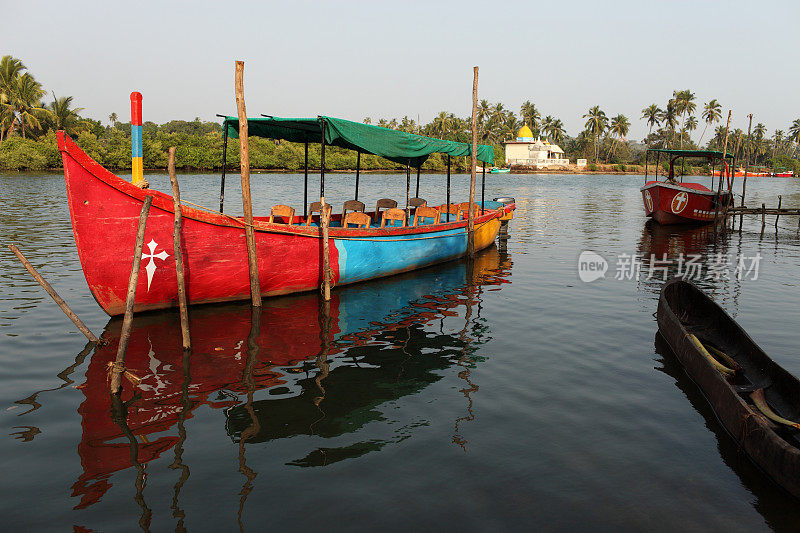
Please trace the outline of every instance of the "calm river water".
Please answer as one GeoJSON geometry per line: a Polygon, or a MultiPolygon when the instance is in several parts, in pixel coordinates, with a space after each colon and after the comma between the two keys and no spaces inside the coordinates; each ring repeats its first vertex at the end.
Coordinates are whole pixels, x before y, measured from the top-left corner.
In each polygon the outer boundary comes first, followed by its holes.
{"type": "MultiPolygon", "coordinates": [[[[518,201],[507,250],[488,249],[471,265],[458,261],[398,277],[335,290],[327,354],[320,355],[324,335],[314,294],[268,300],[253,331],[247,304],[191,308],[194,354],[182,359],[176,312],[137,315],[127,365],[142,381],[135,398],[126,382],[125,405],[109,405],[106,364],[113,359],[122,321],[106,317],[87,290],[73,241],[62,175],[0,175],[0,472],[0,521],[5,529],[79,531],[288,529],[452,529],[641,530],[712,529],[734,531],[798,529],[800,505],[753,466],[719,424],[703,397],[658,337],[654,313],[664,275],[675,273],[681,254],[699,254],[703,287],[735,317],[774,359],[796,375],[800,374],[800,248],[796,217],[783,218],[776,233],[772,217],[762,238],[759,220],[745,221],[743,231],[715,242],[707,229],[664,231],[645,224],[637,176],[487,175],[486,199],[508,194],[518,201]],[[112,344],[95,351],[4,246],[15,242],[94,332],[108,335],[112,344]],[[606,276],[587,284],[579,278],[578,258],[588,250],[608,261],[606,276]]],[[[253,195],[257,215],[279,202],[302,208],[302,175],[253,175],[253,195]]],[[[800,206],[800,180],[758,178],[748,182],[748,202],[800,206]]],[[[362,175],[360,198],[370,204],[380,197],[405,197],[405,175],[362,175]]],[[[184,198],[213,208],[218,203],[218,175],[180,175],[184,198]]],[[[328,175],[328,200],[338,206],[351,195],[352,176],[328,175]]],[[[444,176],[425,175],[419,193],[431,203],[444,202],[444,176]]],[[[237,174],[228,178],[226,213],[242,213],[237,174]]],[[[458,175],[453,182],[454,200],[466,200],[467,177],[458,175]]],[[[148,177],[155,189],[170,190],[164,175],[148,177]]]]}

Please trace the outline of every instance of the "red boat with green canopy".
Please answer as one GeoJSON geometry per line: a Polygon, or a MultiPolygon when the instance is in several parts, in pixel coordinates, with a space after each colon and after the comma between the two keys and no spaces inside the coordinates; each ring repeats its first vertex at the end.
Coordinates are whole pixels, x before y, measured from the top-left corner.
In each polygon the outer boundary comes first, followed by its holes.
{"type": "MultiPolygon", "coordinates": [[[[318,289],[322,279],[322,231],[319,225],[320,202],[308,203],[308,143],[321,144],[320,197],[325,195],[325,146],[335,146],[358,151],[354,199],[346,202],[342,213],[332,215],[328,252],[333,284],[347,284],[399,273],[462,257],[468,253],[468,202],[453,204],[450,198],[450,157],[472,155],[470,144],[426,137],[326,116],[314,118],[282,118],[268,116],[247,119],[249,135],[305,144],[305,190],[303,210],[297,214],[291,206],[276,205],[264,216],[254,217],[259,284],[263,297],[318,289]],[[406,165],[406,205],[388,198],[374,199],[375,211],[368,211],[358,195],[361,153],[373,154],[406,165]],[[424,199],[410,197],[412,166],[417,170],[417,197],[421,164],[434,152],[448,155],[446,204],[429,207],[424,199]]],[[[177,306],[177,280],[172,239],[174,212],[172,196],[159,191],[143,189],[124,180],[100,166],[63,132],[58,132],[58,145],[62,156],[71,219],[81,264],[89,287],[101,307],[110,315],[123,314],[139,215],[146,196],[153,197],[144,240],[143,269],[137,283],[134,312],[177,306]]],[[[220,210],[182,206],[183,259],[188,300],[192,304],[242,300],[251,297],[244,220],[223,213],[225,168],[223,163],[220,210]]],[[[513,217],[514,199],[484,200],[484,176],[472,234],[475,251],[491,245],[502,225],[513,217]]],[[[224,147],[229,137],[238,137],[239,120],[234,117],[223,117],[224,147]]],[[[484,164],[493,164],[493,147],[480,144],[475,157],[484,164]]]]}
{"type": "Polygon", "coordinates": [[[720,210],[732,204],[733,169],[735,165],[735,156],[716,151],[698,150],[649,149],[645,156],[645,183],[641,190],[646,215],[663,225],[680,224],[704,224],[713,222],[720,210]],[[699,183],[684,182],[684,175],[676,176],[676,162],[680,161],[681,169],[686,158],[702,158],[711,162],[711,189],[699,183]],[[660,159],[663,153],[669,161],[669,170],[663,181],[658,181],[658,172],[660,159]],[[651,153],[656,153],[655,178],[648,182],[648,157],[651,153]],[[720,167],[718,189],[714,192],[714,168],[718,163],[720,167]],[[726,180],[726,187],[723,191],[723,176],[726,180]]]}

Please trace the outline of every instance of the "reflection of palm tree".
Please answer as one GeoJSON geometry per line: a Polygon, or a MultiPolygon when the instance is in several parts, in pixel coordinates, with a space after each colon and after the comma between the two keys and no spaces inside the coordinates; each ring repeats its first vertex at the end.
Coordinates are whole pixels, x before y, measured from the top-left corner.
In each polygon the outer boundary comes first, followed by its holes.
{"type": "Polygon", "coordinates": [[[700,139],[698,142],[698,146],[700,146],[708,126],[720,120],[722,115],[721,106],[715,98],[705,104],[704,109],[701,115],[705,123],[704,129],[700,139]]]}

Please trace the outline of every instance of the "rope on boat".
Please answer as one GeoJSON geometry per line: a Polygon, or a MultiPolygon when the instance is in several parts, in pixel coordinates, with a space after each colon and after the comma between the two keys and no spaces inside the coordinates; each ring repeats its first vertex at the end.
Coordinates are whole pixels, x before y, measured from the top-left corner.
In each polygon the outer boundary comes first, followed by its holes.
{"type": "MultiPolygon", "coordinates": [[[[321,235],[313,234],[298,233],[278,228],[259,228],[235,217],[185,200],[181,200],[182,203],[191,205],[212,213],[221,215],[239,224],[243,227],[249,226],[257,230],[296,236],[321,239],[321,235]]],[[[372,237],[330,237],[334,240],[363,241],[380,242],[412,241],[451,237],[461,235],[467,235],[467,230],[462,232],[452,233],[446,235],[442,235],[408,238],[388,238],[384,239],[372,237]]],[[[476,225],[475,230],[485,225],[488,221],[476,225]]]]}

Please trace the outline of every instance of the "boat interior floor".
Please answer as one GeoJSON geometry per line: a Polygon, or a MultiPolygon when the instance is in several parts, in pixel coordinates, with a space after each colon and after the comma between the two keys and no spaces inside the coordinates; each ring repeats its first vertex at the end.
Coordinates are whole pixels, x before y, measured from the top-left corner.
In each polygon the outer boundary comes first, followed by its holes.
{"type": "MultiPolygon", "coordinates": [[[[750,396],[755,391],[762,389],[768,405],[779,416],[795,421],[800,420],[800,412],[793,406],[776,390],[770,377],[752,363],[749,358],[743,356],[738,350],[710,328],[700,325],[683,324],[687,331],[695,335],[704,346],[713,348],[724,353],[742,367],[741,371],[736,373],[729,381],[734,390],[747,404],[752,411],[760,412],[750,396]]],[[[800,429],[775,423],[766,419],[775,433],[795,447],[800,445],[800,429]]],[[[717,358],[722,365],[727,364],[721,358],[717,358]]]]}

